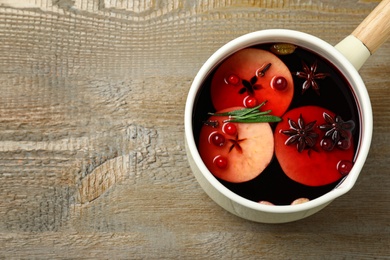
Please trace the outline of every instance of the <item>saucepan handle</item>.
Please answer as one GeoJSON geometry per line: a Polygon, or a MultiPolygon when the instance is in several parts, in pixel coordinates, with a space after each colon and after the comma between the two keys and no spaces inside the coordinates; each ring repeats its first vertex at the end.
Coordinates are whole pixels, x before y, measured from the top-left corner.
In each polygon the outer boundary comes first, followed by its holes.
{"type": "Polygon", "coordinates": [[[383,0],[378,5],[351,34],[335,46],[354,66],[358,71],[361,67],[371,54],[372,54],[390,37],[390,0],[383,0]]]}

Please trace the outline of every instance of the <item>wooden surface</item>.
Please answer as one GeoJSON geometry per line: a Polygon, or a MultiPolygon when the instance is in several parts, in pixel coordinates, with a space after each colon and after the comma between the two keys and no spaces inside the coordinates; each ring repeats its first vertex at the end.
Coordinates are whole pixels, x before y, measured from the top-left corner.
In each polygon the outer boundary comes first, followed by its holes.
{"type": "Polygon", "coordinates": [[[233,38],[252,31],[271,28],[287,28],[308,32],[334,44],[352,32],[379,2],[371,0],[340,0],[227,1],[99,0],[0,0],[0,258],[45,259],[298,259],[308,258],[349,259],[390,258],[390,242],[390,42],[386,43],[368,60],[360,71],[371,97],[374,115],[374,132],[372,146],[366,165],[353,190],[320,212],[302,221],[279,225],[253,223],[239,218],[221,209],[203,192],[189,169],[184,148],[183,127],[183,113],[186,96],[192,80],[202,64],[216,49],[233,38]]]}

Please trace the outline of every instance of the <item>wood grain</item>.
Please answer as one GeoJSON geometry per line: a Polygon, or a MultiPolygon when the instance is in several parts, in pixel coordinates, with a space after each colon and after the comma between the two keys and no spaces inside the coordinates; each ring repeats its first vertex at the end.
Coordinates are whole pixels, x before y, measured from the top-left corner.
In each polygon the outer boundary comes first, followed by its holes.
{"type": "Polygon", "coordinates": [[[379,1],[296,1],[227,1],[91,0],[0,0],[0,258],[81,259],[264,259],[361,259],[388,258],[390,254],[390,188],[390,147],[390,43],[386,43],[369,59],[360,71],[370,93],[374,114],[374,133],[371,151],[363,171],[354,189],[317,214],[302,221],[280,225],[265,225],[245,221],[226,212],[209,199],[197,183],[188,166],[184,147],[183,114],[186,96],[193,78],[202,64],[215,50],[228,41],[247,32],[270,28],[294,29],[310,33],[334,44],[352,32],[379,1]]]}
{"type": "Polygon", "coordinates": [[[377,6],[363,21],[352,33],[355,36],[365,45],[372,55],[390,36],[390,18],[389,20],[390,12],[390,1],[386,0],[382,0],[377,6]]]}

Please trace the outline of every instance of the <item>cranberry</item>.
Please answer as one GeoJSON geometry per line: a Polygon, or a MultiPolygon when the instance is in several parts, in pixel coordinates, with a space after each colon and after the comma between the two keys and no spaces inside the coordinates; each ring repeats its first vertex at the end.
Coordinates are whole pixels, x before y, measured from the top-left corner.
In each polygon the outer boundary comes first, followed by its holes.
{"type": "Polygon", "coordinates": [[[226,123],[222,126],[224,127],[222,128],[225,133],[229,135],[235,135],[237,133],[237,129],[235,124],[231,123],[226,123]]]}
{"type": "Polygon", "coordinates": [[[216,132],[212,132],[209,137],[209,142],[210,142],[217,146],[223,146],[225,142],[225,137],[220,133],[216,132]]]}
{"type": "Polygon", "coordinates": [[[228,163],[226,158],[220,155],[219,155],[215,157],[213,161],[216,166],[221,169],[223,169],[227,167],[227,163],[228,163]]]}
{"type": "Polygon", "coordinates": [[[271,81],[271,86],[274,90],[275,89],[279,91],[282,91],[286,89],[287,87],[287,81],[284,77],[280,76],[276,77],[274,77],[271,81]]]}
{"type": "Polygon", "coordinates": [[[236,85],[240,82],[240,78],[236,75],[234,74],[229,75],[226,79],[225,77],[225,81],[227,84],[236,85]]]}
{"type": "Polygon", "coordinates": [[[333,150],[334,144],[331,138],[325,138],[321,140],[320,144],[323,150],[328,151],[329,151],[333,150]]]}
{"type": "Polygon", "coordinates": [[[337,165],[337,170],[341,173],[339,174],[346,175],[351,171],[351,170],[353,166],[353,163],[347,160],[343,160],[339,161],[337,165]]]}
{"type": "Polygon", "coordinates": [[[248,108],[252,108],[258,105],[257,99],[255,97],[251,96],[247,96],[244,100],[244,106],[248,108]]]}
{"type": "Polygon", "coordinates": [[[345,139],[341,140],[339,140],[337,144],[337,147],[343,150],[346,150],[350,148],[351,146],[351,142],[349,140],[345,139]]]}

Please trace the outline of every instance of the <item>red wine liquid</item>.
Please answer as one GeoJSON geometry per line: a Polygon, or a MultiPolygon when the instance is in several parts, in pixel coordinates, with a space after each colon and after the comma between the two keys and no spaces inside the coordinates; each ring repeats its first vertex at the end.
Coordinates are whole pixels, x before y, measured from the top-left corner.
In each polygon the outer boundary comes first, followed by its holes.
{"type": "MultiPolygon", "coordinates": [[[[308,89],[302,96],[302,86],[304,79],[293,76],[294,84],[294,94],[293,99],[287,111],[299,107],[310,105],[320,106],[334,112],[342,118],[346,120],[352,120],[356,123],[352,135],[355,146],[355,153],[359,142],[360,128],[359,112],[351,86],[340,72],[327,60],[315,53],[303,48],[298,47],[293,53],[286,55],[278,55],[278,58],[282,60],[289,69],[291,73],[302,71],[302,61],[306,64],[313,64],[316,60],[318,65],[318,71],[330,75],[320,81],[320,86],[321,96],[311,89],[308,89]]],[[[288,205],[297,198],[307,198],[310,200],[314,199],[328,192],[336,187],[340,180],[330,184],[322,186],[307,186],[296,182],[287,177],[281,168],[275,155],[268,166],[259,176],[252,180],[242,183],[232,183],[221,180],[219,180],[222,184],[235,193],[250,200],[257,201],[268,201],[276,205],[288,205]]],[[[208,112],[216,112],[211,102],[210,89],[212,77],[215,71],[213,71],[205,81],[198,93],[193,114],[193,132],[196,139],[199,138],[200,130],[204,121],[209,117],[208,112]]],[[[263,44],[255,47],[269,51],[272,44],[263,44]]]]}

